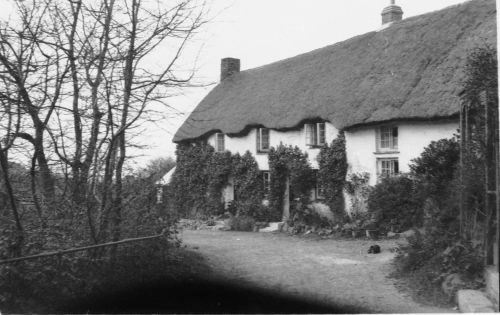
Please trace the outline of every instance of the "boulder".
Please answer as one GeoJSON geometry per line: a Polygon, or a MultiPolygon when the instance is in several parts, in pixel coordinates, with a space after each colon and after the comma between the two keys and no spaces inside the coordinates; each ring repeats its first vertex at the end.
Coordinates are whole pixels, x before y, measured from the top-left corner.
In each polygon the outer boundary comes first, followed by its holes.
{"type": "Polygon", "coordinates": [[[476,290],[459,290],[457,294],[457,302],[460,312],[465,313],[494,313],[494,307],[493,303],[489,300],[483,292],[476,290]]]}
{"type": "Polygon", "coordinates": [[[275,232],[279,231],[279,226],[281,222],[271,222],[268,227],[260,229],[259,228],[259,232],[275,232]]]}
{"type": "Polygon", "coordinates": [[[390,238],[399,238],[400,234],[399,236],[399,233],[397,233],[390,231],[387,233],[387,237],[390,238]]]}

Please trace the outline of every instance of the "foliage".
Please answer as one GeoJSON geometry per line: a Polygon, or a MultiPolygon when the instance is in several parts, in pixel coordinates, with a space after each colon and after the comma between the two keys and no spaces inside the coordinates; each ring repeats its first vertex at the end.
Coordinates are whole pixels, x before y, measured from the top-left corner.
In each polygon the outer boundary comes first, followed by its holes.
{"type": "Polygon", "coordinates": [[[363,213],[367,212],[367,200],[372,188],[369,184],[370,173],[352,173],[349,174],[345,184],[345,190],[350,197],[351,216],[354,216],[363,213]]]}
{"type": "Polygon", "coordinates": [[[21,262],[16,264],[0,266],[2,276],[0,284],[0,307],[3,312],[14,313],[68,313],[78,304],[93,303],[91,297],[115,292],[119,292],[125,288],[139,285],[160,279],[174,279],[181,276],[180,272],[187,276],[195,266],[189,257],[183,257],[178,248],[165,239],[161,240],[152,240],[122,245],[117,248],[116,259],[112,261],[105,259],[95,259],[88,253],[82,252],[21,262]],[[181,270],[184,265],[189,266],[186,270],[181,270]],[[183,264],[178,264],[181,257],[183,264]]]}
{"type": "Polygon", "coordinates": [[[307,205],[302,207],[299,211],[295,211],[295,212],[289,223],[293,228],[293,233],[303,233],[309,230],[314,229],[331,228],[332,224],[328,219],[322,216],[312,207],[307,205]]]}
{"type": "Polygon", "coordinates": [[[172,195],[171,200],[173,209],[182,216],[193,216],[197,214],[205,214],[205,210],[208,185],[209,179],[207,175],[207,167],[213,153],[213,147],[202,144],[178,144],[176,152],[177,159],[176,164],[176,169],[173,175],[170,186],[174,188],[170,190],[172,195]]]}
{"type": "Polygon", "coordinates": [[[231,173],[232,159],[230,152],[226,151],[221,153],[217,152],[213,152],[208,162],[206,170],[207,179],[207,190],[206,201],[207,203],[205,212],[208,214],[220,214],[224,212],[224,204],[222,200],[222,193],[223,189],[228,183],[228,179],[231,173]]]}
{"type": "Polygon", "coordinates": [[[406,230],[414,226],[422,226],[423,213],[421,207],[421,200],[415,190],[415,185],[413,180],[406,176],[399,176],[397,177],[387,177],[382,179],[382,181],[375,186],[369,195],[368,200],[368,208],[370,212],[374,214],[377,226],[383,231],[388,231],[392,230],[399,232],[406,230]]]}
{"type": "Polygon", "coordinates": [[[460,148],[456,139],[444,139],[431,143],[424,151],[420,157],[414,160],[410,168],[425,202],[422,202],[426,219],[424,223],[424,234],[417,233],[415,237],[409,238],[409,244],[400,248],[400,253],[395,260],[397,277],[409,279],[410,287],[424,293],[424,298],[434,298],[435,293],[442,294],[439,290],[441,283],[448,275],[456,273],[466,277],[464,288],[476,288],[484,284],[479,281],[484,265],[484,244],[488,223],[494,221],[493,217],[489,217],[485,208],[485,165],[487,161],[485,137],[486,111],[496,126],[498,122],[498,106],[497,57],[495,48],[487,46],[474,49],[468,57],[465,69],[465,79],[462,85],[464,91],[462,95],[465,105],[461,115],[467,116],[467,123],[460,133],[460,148]],[[458,159],[461,154],[462,160],[459,166],[458,159]],[[459,211],[461,201],[463,212],[459,211]]]}
{"type": "Polygon", "coordinates": [[[291,217],[293,217],[295,211],[303,211],[303,205],[307,205],[310,201],[310,189],[315,185],[315,180],[313,171],[308,161],[307,154],[303,153],[298,147],[286,146],[281,144],[276,148],[272,147],[269,153],[269,165],[271,177],[271,184],[269,200],[271,207],[277,216],[281,214],[283,207],[284,194],[286,189],[287,179],[289,180],[291,207],[291,217]]]}
{"type": "Polygon", "coordinates": [[[466,65],[464,70],[466,75],[462,85],[464,89],[464,98],[470,101],[477,101],[481,92],[486,91],[488,94],[489,98],[496,99],[498,95],[494,92],[498,90],[498,73],[497,71],[498,67],[496,47],[488,45],[480,47],[476,47],[467,57],[466,65]]]}
{"type": "Polygon", "coordinates": [[[455,137],[450,139],[443,139],[436,141],[432,141],[424,150],[418,158],[412,160],[410,166],[411,174],[420,184],[419,189],[428,197],[440,203],[445,200],[442,197],[447,194],[451,182],[455,175],[458,165],[460,153],[459,143],[455,137]]]}
{"type": "Polygon", "coordinates": [[[448,275],[457,273],[463,277],[464,282],[461,289],[478,289],[482,284],[480,279],[484,266],[484,259],[482,250],[478,244],[457,240],[458,231],[449,231],[436,229],[423,235],[417,230],[415,235],[408,238],[408,244],[400,246],[398,254],[394,261],[395,268],[393,272],[393,276],[408,279],[410,288],[418,292],[417,298],[427,302],[432,301],[441,304],[450,301],[450,297],[445,295],[441,290],[441,284],[448,275]]]}
{"type": "Polygon", "coordinates": [[[151,178],[151,180],[155,182],[160,180],[163,176],[175,166],[175,160],[170,157],[158,157],[148,162],[146,166],[138,171],[138,177],[143,178],[151,178]]]}
{"type": "Polygon", "coordinates": [[[324,187],[325,191],[326,202],[335,216],[336,220],[344,221],[346,215],[344,209],[344,199],[343,192],[346,180],[347,168],[347,161],[345,145],[345,137],[343,132],[340,132],[336,139],[332,141],[331,145],[322,147],[318,156],[319,169],[318,174],[320,184],[324,187]]]}
{"type": "MultiPolygon", "coordinates": [[[[465,104],[463,113],[467,118],[467,123],[461,133],[463,146],[461,151],[462,155],[461,184],[462,216],[461,226],[462,238],[473,239],[478,236],[476,231],[477,227],[483,227],[484,234],[481,236],[485,241],[487,232],[491,233],[492,229],[487,222],[493,222],[495,215],[491,208],[486,207],[486,196],[484,192],[486,174],[485,165],[494,164],[495,158],[492,148],[487,148],[486,133],[486,124],[490,124],[490,131],[498,125],[498,104],[497,55],[496,48],[491,46],[482,46],[474,49],[468,56],[465,71],[466,76],[462,84],[464,91],[462,97],[465,104]]],[[[494,177],[495,170],[491,165],[488,171],[490,177],[494,177]]],[[[490,139],[494,142],[498,140],[490,139]]]]}
{"type": "Polygon", "coordinates": [[[231,175],[233,180],[233,184],[235,188],[235,195],[237,202],[238,214],[251,216],[260,221],[273,221],[275,218],[272,212],[266,207],[262,205],[262,200],[264,199],[263,180],[256,161],[248,150],[244,155],[234,154],[232,161],[232,166],[231,175]]]}
{"type": "Polygon", "coordinates": [[[231,178],[234,189],[235,199],[227,210],[237,216],[251,216],[259,220],[266,221],[274,219],[275,215],[262,205],[263,193],[263,186],[261,174],[254,158],[248,150],[244,155],[237,154],[233,155],[229,152],[217,153],[211,146],[204,144],[179,144],[177,151],[177,167],[168,189],[171,195],[171,207],[183,216],[190,217],[196,216],[207,217],[225,212],[222,200],[222,192],[224,187],[229,184],[231,178]]]}

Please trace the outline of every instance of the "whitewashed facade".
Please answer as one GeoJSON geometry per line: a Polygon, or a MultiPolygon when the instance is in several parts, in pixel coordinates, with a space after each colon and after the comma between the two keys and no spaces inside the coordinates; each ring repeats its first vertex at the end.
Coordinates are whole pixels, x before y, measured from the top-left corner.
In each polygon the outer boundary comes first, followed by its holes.
{"type": "MultiPolygon", "coordinates": [[[[397,122],[352,128],[345,131],[347,162],[348,160],[348,174],[359,173],[369,173],[369,185],[375,185],[381,174],[385,172],[394,173],[406,173],[410,171],[409,166],[411,160],[419,156],[425,147],[433,141],[445,138],[450,138],[457,133],[458,120],[440,120],[442,121],[397,122]]],[[[268,154],[264,152],[258,152],[257,147],[259,143],[257,139],[259,128],[252,128],[247,134],[239,136],[230,136],[219,133],[213,134],[207,138],[207,142],[219,151],[228,151],[243,154],[248,151],[255,157],[260,170],[264,172],[269,171],[268,154]]],[[[304,124],[301,128],[284,131],[269,129],[269,147],[276,147],[280,144],[298,146],[303,152],[307,152],[312,169],[318,169],[317,156],[321,147],[308,145],[311,139],[304,124]]],[[[324,123],[324,142],[331,143],[337,136],[339,131],[329,122],[324,123]]],[[[224,190],[223,196],[226,202],[233,200],[234,196],[234,190],[230,181],[229,185],[224,190]]],[[[311,193],[312,200],[317,199],[318,193],[315,189],[311,193]]],[[[350,205],[347,199],[346,210],[350,214],[350,205]]]]}
{"type": "MultiPolygon", "coordinates": [[[[237,153],[244,154],[247,150],[255,157],[260,170],[268,172],[269,168],[267,153],[263,152],[257,152],[257,132],[258,128],[253,128],[245,136],[232,136],[224,135],[224,148],[234,154],[237,153]]],[[[318,165],[316,158],[320,150],[319,147],[312,148],[306,144],[306,131],[304,125],[300,129],[285,131],[280,131],[272,129],[269,130],[269,143],[271,147],[277,147],[282,143],[286,145],[298,146],[303,152],[307,152],[312,168],[317,169],[318,165]]],[[[338,130],[329,122],[325,122],[325,139],[328,144],[338,135],[338,130]]],[[[208,139],[208,144],[212,145],[215,148],[217,148],[216,139],[218,134],[212,134],[208,139]]]]}

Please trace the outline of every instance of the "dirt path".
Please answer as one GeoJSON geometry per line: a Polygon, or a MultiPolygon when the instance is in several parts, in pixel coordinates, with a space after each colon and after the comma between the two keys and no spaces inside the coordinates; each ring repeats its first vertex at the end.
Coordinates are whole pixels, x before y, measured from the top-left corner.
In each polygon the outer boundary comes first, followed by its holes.
{"type": "Polygon", "coordinates": [[[383,253],[375,255],[366,253],[367,249],[375,242],[366,240],[318,240],[287,236],[282,234],[211,231],[203,230],[184,230],[181,234],[184,244],[197,250],[208,259],[209,264],[218,273],[225,275],[238,282],[247,283],[259,288],[275,290],[300,298],[306,297],[322,303],[333,303],[337,305],[349,305],[363,308],[375,313],[432,313],[453,312],[453,310],[426,306],[417,303],[397,290],[391,279],[386,278],[390,270],[390,262],[394,255],[388,249],[395,246],[395,241],[378,241],[383,253]]]}

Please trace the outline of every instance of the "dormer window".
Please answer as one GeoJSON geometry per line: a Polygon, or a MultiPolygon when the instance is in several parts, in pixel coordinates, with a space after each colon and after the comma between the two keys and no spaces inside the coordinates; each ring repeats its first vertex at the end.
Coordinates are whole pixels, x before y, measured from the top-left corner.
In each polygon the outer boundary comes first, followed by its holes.
{"type": "Polygon", "coordinates": [[[319,123],[311,123],[305,124],[306,140],[306,145],[313,147],[318,146],[322,146],[326,144],[325,129],[325,124],[326,123],[323,122],[319,123]]]}
{"type": "Polygon", "coordinates": [[[384,126],[377,129],[377,151],[397,151],[398,147],[398,128],[393,126],[384,126]]]}
{"type": "Polygon", "coordinates": [[[258,128],[257,131],[257,138],[256,136],[257,142],[257,152],[268,152],[270,148],[270,129],[266,128],[258,128]]]}
{"type": "Polygon", "coordinates": [[[225,150],[225,137],[224,133],[216,133],[215,136],[216,136],[215,149],[216,152],[224,152],[225,150]]]}

